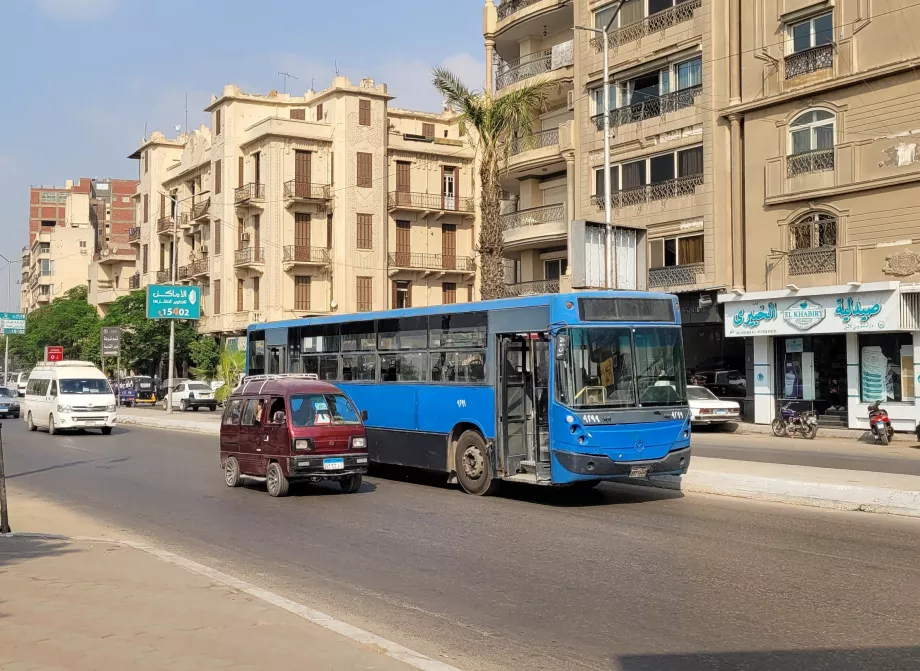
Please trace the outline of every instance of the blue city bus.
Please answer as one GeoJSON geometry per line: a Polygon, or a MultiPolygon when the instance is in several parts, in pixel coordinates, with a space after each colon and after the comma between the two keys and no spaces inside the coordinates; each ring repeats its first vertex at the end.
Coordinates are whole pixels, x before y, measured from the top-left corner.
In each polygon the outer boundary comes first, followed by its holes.
{"type": "Polygon", "coordinates": [[[471,494],[490,494],[501,480],[538,484],[591,487],[602,481],[686,473],[690,458],[690,414],[687,402],[682,339],[677,298],[669,294],[637,292],[582,292],[313,318],[250,325],[247,331],[247,375],[312,374],[343,387],[361,410],[367,410],[368,452],[373,462],[441,471],[471,494]]]}

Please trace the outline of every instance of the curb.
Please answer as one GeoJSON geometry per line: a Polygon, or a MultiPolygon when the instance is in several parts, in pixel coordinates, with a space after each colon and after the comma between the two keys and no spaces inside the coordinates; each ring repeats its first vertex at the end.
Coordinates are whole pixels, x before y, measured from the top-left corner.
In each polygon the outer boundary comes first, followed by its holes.
{"type": "Polygon", "coordinates": [[[920,491],[890,489],[878,487],[810,482],[749,475],[728,474],[711,471],[692,470],[685,476],[662,476],[649,480],[630,480],[631,483],[686,492],[718,495],[838,510],[868,512],[920,518],[920,491]]]}
{"type": "MultiPolygon", "coordinates": [[[[819,426],[818,438],[841,438],[869,444],[875,444],[876,440],[869,430],[857,429],[824,428],[819,426]]],[[[730,435],[764,435],[773,436],[772,428],[768,425],[747,423],[737,423],[735,431],[724,431],[730,435]]],[[[916,445],[918,441],[912,432],[896,432],[892,442],[897,443],[908,443],[916,445]]]]}
{"type": "Polygon", "coordinates": [[[164,417],[160,418],[148,417],[133,415],[119,415],[117,421],[119,425],[131,425],[140,427],[181,431],[213,435],[219,435],[220,423],[197,422],[192,420],[175,419],[166,417],[164,412],[164,417]]]}

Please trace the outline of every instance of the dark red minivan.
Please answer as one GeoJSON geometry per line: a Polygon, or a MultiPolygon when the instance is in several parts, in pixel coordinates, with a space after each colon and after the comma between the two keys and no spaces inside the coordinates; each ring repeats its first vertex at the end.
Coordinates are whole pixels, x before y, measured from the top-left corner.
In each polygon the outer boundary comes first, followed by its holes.
{"type": "Polygon", "coordinates": [[[332,384],[299,377],[254,376],[245,379],[226,402],[220,432],[220,460],[226,484],[231,487],[239,486],[243,476],[265,477],[269,494],[274,497],[285,496],[292,481],[305,480],[313,481],[336,480],[347,494],[357,492],[368,467],[367,441],[364,424],[365,412],[359,412],[344,392],[332,384]]]}

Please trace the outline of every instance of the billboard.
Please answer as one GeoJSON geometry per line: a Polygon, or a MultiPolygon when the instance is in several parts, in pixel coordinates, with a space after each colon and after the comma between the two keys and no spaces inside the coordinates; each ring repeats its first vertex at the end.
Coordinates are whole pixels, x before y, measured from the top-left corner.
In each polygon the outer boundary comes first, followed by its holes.
{"type": "Polygon", "coordinates": [[[146,312],[148,319],[181,319],[196,320],[200,319],[201,305],[201,289],[197,286],[167,285],[148,285],[147,290],[146,312]]]}

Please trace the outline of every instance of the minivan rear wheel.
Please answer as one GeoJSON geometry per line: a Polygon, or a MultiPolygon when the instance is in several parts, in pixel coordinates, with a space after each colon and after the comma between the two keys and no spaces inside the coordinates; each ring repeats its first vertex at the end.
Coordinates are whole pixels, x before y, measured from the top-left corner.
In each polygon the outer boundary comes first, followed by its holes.
{"type": "Polygon", "coordinates": [[[33,432],[37,430],[37,426],[34,424],[31,411],[27,415],[27,426],[29,431],[33,431],[33,432]]]}
{"type": "Polygon", "coordinates": [[[353,474],[342,478],[339,482],[340,486],[344,493],[355,493],[359,491],[362,484],[362,474],[353,474]]]}
{"type": "Polygon", "coordinates": [[[270,496],[275,497],[283,497],[287,495],[289,488],[289,481],[282,471],[280,465],[276,462],[272,462],[268,467],[266,475],[267,490],[270,496]]]}

